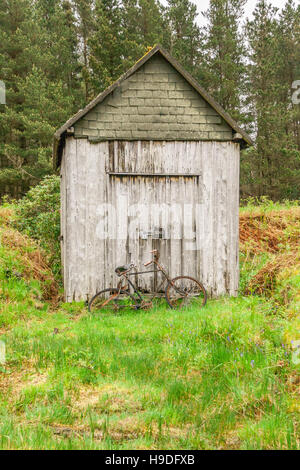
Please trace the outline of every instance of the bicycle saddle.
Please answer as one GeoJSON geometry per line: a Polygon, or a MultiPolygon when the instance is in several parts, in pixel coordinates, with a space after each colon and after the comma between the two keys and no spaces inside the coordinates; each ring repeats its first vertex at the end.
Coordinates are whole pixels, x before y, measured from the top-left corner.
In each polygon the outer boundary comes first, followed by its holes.
{"type": "Polygon", "coordinates": [[[129,270],[133,267],[133,264],[125,264],[127,265],[120,266],[115,269],[116,274],[120,275],[125,272],[129,270]]]}

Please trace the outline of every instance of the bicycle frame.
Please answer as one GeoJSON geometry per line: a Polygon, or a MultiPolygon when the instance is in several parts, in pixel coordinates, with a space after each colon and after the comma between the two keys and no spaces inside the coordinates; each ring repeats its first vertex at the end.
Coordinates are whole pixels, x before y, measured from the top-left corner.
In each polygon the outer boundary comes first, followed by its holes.
{"type": "Polygon", "coordinates": [[[143,298],[138,288],[129,278],[129,276],[137,276],[145,274],[156,273],[161,272],[163,276],[162,281],[156,289],[157,292],[154,293],[151,299],[155,298],[158,295],[156,295],[162,287],[167,281],[172,282],[168,274],[163,267],[159,264],[158,260],[154,259],[147,263],[147,265],[155,264],[156,268],[157,269],[143,271],[139,271],[131,272],[127,271],[121,274],[122,279],[119,282],[117,288],[120,290],[128,290],[129,285],[133,288],[134,292],[142,303],[143,298]],[[128,285],[122,288],[122,284],[124,277],[128,284],[128,285]]]}
{"type": "MultiPolygon", "coordinates": [[[[117,283],[117,288],[113,287],[105,289],[95,294],[89,304],[89,311],[93,311],[93,303],[99,296],[100,303],[100,307],[106,307],[110,301],[116,299],[114,307],[116,309],[126,307],[127,304],[123,305],[118,304],[118,300],[119,296],[126,299],[130,296],[132,305],[136,309],[150,308],[153,306],[152,301],[155,297],[161,297],[162,289],[165,283],[168,283],[165,290],[165,297],[168,303],[171,308],[177,308],[178,301],[182,301],[182,305],[186,305],[186,299],[193,297],[200,297],[202,292],[204,295],[201,307],[206,304],[207,296],[205,289],[201,283],[195,279],[188,276],[178,276],[173,279],[171,279],[168,273],[165,269],[159,262],[159,254],[158,250],[153,250],[154,256],[152,260],[144,264],[145,267],[153,264],[153,269],[150,269],[138,271],[137,267],[132,263],[124,266],[120,266],[114,270],[121,280],[117,283]],[[142,288],[139,288],[138,276],[146,274],[158,273],[162,272],[162,279],[158,287],[157,277],[153,275],[154,281],[154,294],[150,297],[150,301],[143,296],[144,292],[142,288]],[[192,281],[192,286],[185,287],[180,284],[176,287],[176,282],[183,279],[188,282],[192,281]],[[132,282],[130,276],[136,276],[136,283],[132,282]],[[173,293],[170,297],[170,287],[175,291],[175,298],[173,293]],[[196,293],[192,290],[195,283],[198,290],[197,289],[196,293]],[[124,280],[126,280],[126,284],[124,286],[124,280]],[[100,297],[101,293],[105,297],[100,297]],[[107,298],[107,293],[110,296],[107,298]]],[[[147,295],[147,290],[144,294],[147,295]]]]}

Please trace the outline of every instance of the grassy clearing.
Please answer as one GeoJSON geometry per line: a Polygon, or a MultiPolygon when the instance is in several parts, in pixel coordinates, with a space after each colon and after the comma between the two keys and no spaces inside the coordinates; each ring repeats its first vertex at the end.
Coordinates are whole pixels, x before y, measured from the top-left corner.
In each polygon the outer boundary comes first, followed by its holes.
{"type": "MultiPolygon", "coordinates": [[[[300,338],[300,320],[299,303],[300,271],[297,262],[278,267],[264,295],[244,295],[254,277],[266,267],[268,263],[290,251],[286,244],[274,252],[265,249],[265,240],[241,246],[241,294],[238,298],[210,300],[205,308],[199,311],[175,312],[160,302],[152,310],[137,312],[127,311],[102,318],[89,315],[83,304],[61,304],[55,308],[45,300],[45,279],[27,271],[27,262],[21,252],[34,248],[16,246],[2,241],[0,278],[1,286],[0,323],[1,338],[6,344],[7,362],[0,370],[0,449],[279,449],[300,449],[300,379],[294,342],[300,338]],[[265,250],[258,250],[262,243],[265,250]]],[[[286,215],[288,221],[280,236],[284,239],[298,220],[286,215]]],[[[297,242],[288,235],[291,251],[297,253],[297,242]]]]}

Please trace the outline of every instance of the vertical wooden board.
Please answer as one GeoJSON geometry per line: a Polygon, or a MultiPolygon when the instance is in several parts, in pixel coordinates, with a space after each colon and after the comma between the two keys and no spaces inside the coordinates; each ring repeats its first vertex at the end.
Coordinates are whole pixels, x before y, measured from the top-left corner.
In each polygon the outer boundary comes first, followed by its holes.
{"type": "Polygon", "coordinates": [[[64,205],[65,209],[64,220],[65,218],[64,226],[65,230],[64,237],[64,267],[63,271],[64,279],[63,277],[64,291],[64,300],[68,302],[69,292],[69,254],[68,256],[69,248],[69,240],[68,233],[70,225],[69,214],[70,209],[69,206],[69,190],[70,186],[69,177],[68,165],[69,157],[69,140],[67,139],[65,144],[64,153],[64,162],[65,184],[65,200],[64,205]]]}
{"type": "Polygon", "coordinates": [[[74,190],[73,188],[74,186],[72,179],[71,165],[71,161],[75,154],[76,149],[76,145],[73,139],[70,137],[66,140],[65,149],[65,161],[66,183],[66,241],[65,245],[66,255],[66,267],[65,272],[66,276],[65,289],[65,294],[66,300],[71,302],[73,300],[73,296],[71,284],[72,272],[72,240],[71,236],[73,229],[74,212],[75,210],[72,200],[72,194],[74,190]]]}
{"type": "Polygon", "coordinates": [[[203,250],[202,243],[204,230],[203,223],[203,170],[202,147],[201,142],[197,142],[195,152],[195,159],[197,159],[197,164],[201,175],[198,179],[197,185],[198,185],[197,197],[195,203],[196,204],[195,211],[195,227],[196,237],[197,257],[196,261],[197,265],[196,267],[197,271],[197,278],[203,282],[203,250]]]}
{"type": "Polygon", "coordinates": [[[114,202],[115,184],[113,179],[106,175],[106,190],[107,196],[106,200],[107,208],[107,217],[105,217],[105,232],[107,233],[107,237],[105,239],[105,250],[104,254],[105,258],[105,280],[107,287],[113,285],[114,281],[114,259],[115,245],[113,236],[115,228],[115,207],[114,202]]]}
{"type": "Polygon", "coordinates": [[[91,151],[91,145],[86,139],[77,139],[77,167],[78,189],[77,195],[78,213],[78,224],[77,228],[78,234],[78,244],[77,248],[78,252],[77,258],[78,266],[78,271],[79,287],[76,300],[87,300],[88,292],[88,268],[87,264],[88,242],[86,235],[88,217],[87,219],[88,211],[88,207],[90,203],[88,196],[88,189],[89,181],[87,178],[87,170],[89,163],[88,157],[91,151]]]}
{"type": "MultiPolygon", "coordinates": [[[[146,156],[147,158],[149,151],[147,154],[143,153],[143,150],[141,141],[136,141],[138,142],[133,142],[132,147],[131,158],[134,163],[134,166],[132,166],[132,171],[136,171],[137,172],[141,170],[142,171],[145,169],[143,165],[147,162],[146,156]]],[[[149,145],[149,141],[145,144],[149,145]]]]}
{"type": "Polygon", "coordinates": [[[69,213],[70,217],[70,228],[68,238],[68,245],[70,249],[69,257],[70,279],[70,293],[69,293],[73,300],[78,300],[81,296],[81,292],[83,280],[83,274],[81,270],[82,262],[82,249],[84,245],[84,234],[82,228],[85,222],[84,217],[82,213],[82,209],[85,205],[83,185],[79,183],[78,174],[78,159],[81,152],[78,146],[78,141],[72,138],[70,141],[69,166],[70,181],[69,204],[70,209],[69,213]]]}
{"type": "Polygon", "coordinates": [[[217,286],[215,294],[220,295],[226,292],[227,272],[226,265],[227,235],[228,206],[227,202],[227,178],[226,165],[229,163],[224,158],[227,154],[227,148],[225,143],[221,143],[217,149],[218,168],[219,178],[219,198],[215,207],[217,223],[218,223],[218,234],[216,254],[217,264],[216,282],[217,286]]]}
{"type": "Polygon", "coordinates": [[[183,219],[183,235],[184,239],[183,248],[183,253],[184,265],[183,267],[184,273],[196,278],[196,249],[194,233],[194,191],[197,191],[197,187],[195,184],[197,178],[180,178],[180,179],[185,187],[185,197],[183,209],[184,218],[183,219]]]}
{"type": "MultiPolygon", "coordinates": [[[[207,201],[208,195],[207,191],[206,180],[207,174],[205,166],[203,147],[204,147],[203,142],[199,142],[199,157],[201,162],[202,182],[202,193],[203,203],[199,209],[199,215],[197,229],[197,233],[198,239],[197,243],[200,254],[200,258],[202,277],[201,279],[206,289],[208,289],[207,280],[207,256],[206,243],[207,205],[207,201]]],[[[206,158],[210,157],[206,154],[206,158]]],[[[208,147],[207,150],[208,153],[208,147]]]]}
{"type": "MultiPolygon", "coordinates": [[[[80,141],[76,139],[76,151],[75,156],[73,160],[73,171],[76,188],[76,190],[73,196],[74,198],[74,204],[76,208],[76,220],[74,228],[74,236],[73,259],[73,270],[75,274],[73,280],[73,297],[74,301],[80,300],[81,291],[82,285],[82,277],[81,262],[82,238],[83,236],[81,228],[81,206],[83,206],[84,202],[83,198],[82,183],[80,184],[78,172],[79,155],[80,155],[82,149],[80,147],[80,141]]],[[[83,163],[84,167],[86,165],[85,160],[83,163]]]]}
{"type": "Polygon", "coordinates": [[[212,258],[212,267],[213,265],[212,274],[212,283],[213,295],[217,297],[217,277],[218,261],[217,255],[218,239],[219,235],[218,230],[219,226],[218,221],[217,211],[219,210],[218,203],[219,196],[220,190],[220,182],[218,168],[218,146],[215,141],[213,144],[213,151],[212,182],[213,188],[211,208],[212,214],[212,231],[210,235],[212,239],[212,245],[213,249],[212,258]]]}
{"type": "Polygon", "coordinates": [[[216,277],[216,246],[218,234],[217,231],[217,226],[215,216],[215,211],[214,209],[216,204],[218,187],[217,181],[216,168],[216,145],[214,141],[212,144],[210,160],[210,182],[209,193],[210,191],[209,200],[210,225],[207,237],[210,243],[209,247],[210,251],[211,264],[208,265],[209,282],[208,283],[211,289],[212,295],[216,296],[216,285],[215,281],[216,277]]]}
{"type": "Polygon", "coordinates": [[[195,201],[195,228],[196,236],[197,258],[196,262],[197,264],[197,278],[203,282],[203,262],[202,258],[203,256],[202,241],[201,234],[203,230],[203,193],[203,169],[202,146],[202,142],[197,142],[195,148],[195,159],[200,176],[201,175],[198,179],[197,184],[198,189],[197,192],[197,197],[195,201]]]}
{"type": "MultiPolygon", "coordinates": [[[[64,268],[65,264],[64,255],[65,257],[64,243],[63,243],[65,235],[66,210],[66,192],[65,169],[65,156],[64,158],[65,148],[63,151],[60,170],[60,226],[60,232],[61,242],[60,246],[61,248],[61,257],[62,269],[64,268]]],[[[64,274],[63,277],[64,279],[64,274]]]]}
{"type": "Polygon", "coordinates": [[[169,273],[170,276],[171,274],[171,249],[170,230],[171,220],[170,222],[171,215],[171,211],[172,209],[170,199],[170,184],[171,178],[166,178],[165,181],[165,195],[166,215],[166,219],[164,223],[165,235],[164,233],[165,239],[165,253],[166,267],[169,273]]]}
{"type": "Polygon", "coordinates": [[[137,219],[136,212],[139,201],[138,188],[138,183],[137,179],[132,177],[123,178],[123,185],[127,186],[128,196],[129,194],[128,202],[129,206],[128,207],[127,217],[128,233],[127,235],[128,239],[127,247],[128,245],[128,251],[127,255],[129,261],[134,263],[138,262],[138,235],[139,225],[136,225],[137,219]]]}
{"type": "Polygon", "coordinates": [[[67,201],[68,213],[67,222],[68,226],[67,231],[67,248],[68,268],[67,301],[73,301],[75,296],[75,292],[77,280],[76,253],[77,251],[77,220],[78,218],[76,200],[77,183],[76,170],[76,154],[77,150],[76,145],[77,141],[72,137],[68,137],[66,144],[66,172],[68,172],[68,192],[67,190],[68,197],[67,201]]]}
{"type": "Polygon", "coordinates": [[[86,283],[85,287],[87,298],[89,300],[94,277],[93,252],[93,246],[95,245],[94,234],[91,230],[94,214],[96,210],[95,200],[90,199],[91,191],[94,195],[96,190],[95,186],[93,174],[95,170],[94,162],[95,160],[92,156],[91,152],[89,151],[86,157],[86,198],[85,196],[86,204],[86,235],[85,258],[85,266],[84,266],[86,278],[86,283]]]}
{"type": "MultiPolygon", "coordinates": [[[[75,143],[73,143],[70,137],[66,141],[65,147],[66,149],[66,158],[65,158],[67,181],[67,213],[66,224],[67,228],[66,233],[66,255],[67,261],[66,276],[67,276],[65,285],[66,295],[66,300],[72,302],[73,299],[72,294],[71,286],[72,266],[71,267],[72,259],[72,240],[70,234],[73,229],[74,209],[72,202],[71,194],[73,190],[73,187],[70,161],[75,152],[73,147],[75,143]]],[[[75,150],[76,152],[76,145],[75,150]]]]}
{"type": "Polygon", "coordinates": [[[76,298],[76,295],[79,290],[78,267],[79,269],[77,255],[78,257],[78,251],[79,241],[78,237],[79,233],[78,231],[79,219],[78,196],[78,183],[77,160],[77,145],[78,141],[76,139],[75,144],[75,149],[71,164],[72,171],[71,172],[73,188],[72,197],[72,204],[74,208],[73,214],[74,218],[73,223],[71,234],[72,238],[72,259],[71,263],[73,276],[72,274],[71,285],[72,297],[75,302],[76,298]]]}
{"type": "Polygon", "coordinates": [[[232,270],[233,264],[234,248],[232,245],[234,238],[233,230],[234,228],[234,208],[233,206],[234,202],[234,198],[233,193],[234,187],[235,169],[234,158],[232,158],[232,149],[227,148],[226,157],[227,162],[226,169],[228,183],[227,188],[227,246],[226,269],[227,283],[226,287],[229,293],[232,294],[233,290],[232,288],[235,282],[235,274],[232,270]]]}
{"type": "Polygon", "coordinates": [[[143,160],[144,158],[144,171],[147,172],[153,173],[157,173],[161,172],[162,168],[162,159],[161,150],[164,146],[164,142],[155,142],[151,141],[153,142],[149,142],[149,147],[144,149],[143,160]],[[148,151],[148,156],[147,154],[148,151]]]}
{"type": "Polygon", "coordinates": [[[224,166],[224,154],[226,154],[223,143],[218,143],[216,146],[216,188],[217,188],[214,206],[214,217],[217,236],[215,239],[215,255],[214,259],[215,273],[214,272],[215,280],[215,295],[218,296],[225,293],[225,265],[226,261],[225,257],[226,243],[226,221],[227,215],[226,192],[226,174],[224,166]]]}
{"type": "MultiPolygon", "coordinates": [[[[152,247],[149,238],[143,239],[150,229],[149,218],[150,207],[149,202],[149,181],[146,180],[148,179],[140,176],[138,180],[139,190],[139,202],[140,206],[139,223],[139,230],[137,244],[138,242],[138,257],[134,260],[139,270],[145,271],[144,263],[148,262],[151,258],[150,252],[152,247]]],[[[150,275],[146,275],[138,278],[138,285],[143,289],[147,291],[151,291],[151,280],[150,275]]]]}
{"type": "Polygon", "coordinates": [[[187,272],[186,244],[186,238],[185,240],[186,235],[185,220],[185,206],[188,202],[188,195],[187,186],[188,182],[187,179],[178,177],[180,178],[174,178],[174,184],[177,189],[177,201],[180,201],[180,210],[181,214],[180,229],[180,240],[181,242],[180,251],[178,254],[181,260],[180,274],[185,275],[187,272]],[[178,194],[180,194],[180,198],[178,198],[178,194]]]}
{"type": "MultiPolygon", "coordinates": [[[[156,184],[159,186],[157,205],[160,211],[159,216],[159,221],[158,228],[162,230],[162,238],[158,240],[157,245],[158,245],[158,249],[160,253],[162,262],[165,263],[165,266],[168,270],[168,257],[169,253],[168,246],[169,242],[166,238],[167,234],[169,213],[169,207],[168,202],[166,198],[166,178],[157,178],[156,184]]],[[[160,284],[160,280],[158,277],[158,283],[160,284]]]]}
{"type": "Polygon", "coordinates": [[[170,215],[171,235],[170,245],[171,259],[170,268],[171,278],[182,274],[181,245],[182,247],[181,233],[182,207],[178,200],[178,189],[175,178],[171,178],[170,183],[170,198],[172,206],[172,211],[170,215]]]}
{"type": "Polygon", "coordinates": [[[182,166],[183,164],[180,157],[183,144],[183,142],[173,142],[171,146],[167,145],[169,166],[170,172],[174,173],[178,172],[178,173],[182,170],[182,166]]]}
{"type": "Polygon", "coordinates": [[[121,171],[118,169],[122,169],[122,165],[119,158],[119,142],[118,141],[114,141],[109,143],[109,145],[112,145],[112,147],[114,167],[113,171],[121,171]]]}
{"type": "Polygon", "coordinates": [[[98,157],[102,158],[98,153],[97,149],[90,143],[86,142],[86,173],[85,177],[86,181],[86,235],[85,258],[85,262],[82,269],[85,269],[86,284],[85,288],[87,296],[90,299],[93,293],[97,291],[97,279],[98,275],[97,268],[97,261],[101,253],[98,246],[97,234],[98,216],[98,207],[101,203],[101,191],[99,195],[98,189],[99,187],[103,188],[100,182],[101,180],[101,176],[98,171],[98,157]]]}
{"type": "Polygon", "coordinates": [[[67,272],[67,259],[66,255],[67,247],[66,241],[67,242],[66,228],[67,216],[67,192],[66,169],[66,148],[64,148],[62,159],[60,172],[61,180],[60,190],[61,198],[60,221],[60,226],[61,244],[60,242],[61,250],[62,274],[64,286],[65,295],[66,297],[67,272]]]}
{"type": "Polygon", "coordinates": [[[227,238],[226,273],[228,281],[226,286],[226,290],[231,295],[236,295],[238,290],[239,277],[238,254],[238,227],[239,205],[239,145],[228,142],[226,150],[226,168],[225,166],[228,181],[227,192],[227,238]]]}
{"type": "MultiPolygon", "coordinates": [[[[109,156],[108,146],[108,142],[104,142],[97,145],[97,176],[97,196],[96,196],[98,205],[102,207],[99,207],[97,213],[97,224],[100,230],[107,230],[107,224],[104,217],[101,219],[99,215],[99,209],[103,209],[103,205],[103,204],[107,204],[108,200],[107,193],[107,185],[108,177],[105,170],[109,156]]],[[[98,236],[97,238],[95,255],[97,270],[97,282],[98,290],[104,289],[107,285],[106,273],[107,265],[107,256],[106,254],[107,240],[98,236]]]]}
{"type": "Polygon", "coordinates": [[[213,283],[214,295],[218,296],[222,288],[221,272],[222,261],[221,256],[222,236],[221,229],[222,227],[221,222],[223,214],[222,211],[222,178],[219,157],[219,146],[215,144],[214,158],[215,188],[214,194],[213,213],[213,223],[215,236],[213,241],[214,247],[214,251],[213,264],[214,268],[213,279],[213,283]]]}
{"type": "Polygon", "coordinates": [[[128,207],[128,191],[124,179],[120,179],[117,191],[117,195],[116,199],[117,203],[117,211],[116,215],[117,219],[117,247],[116,252],[117,256],[116,260],[116,264],[119,265],[123,264],[129,261],[127,252],[128,234],[128,219],[127,215],[128,207]]]}
{"type": "Polygon", "coordinates": [[[156,146],[155,142],[149,141],[151,142],[140,142],[139,140],[139,147],[140,147],[138,164],[137,168],[141,168],[141,172],[148,173],[155,173],[155,169],[158,164],[159,166],[159,159],[156,153],[156,146]]]}
{"type": "Polygon", "coordinates": [[[202,260],[203,280],[204,284],[210,295],[213,293],[213,258],[214,254],[213,249],[213,236],[215,238],[213,222],[213,195],[215,190],[213,169],[215,164],[214,159],[214,143],[207,143],[201,142],[201,155],[203,175],[202,174],[203,188],[203,205],[201,227],[201,236],[202,240],[200,240],[201,248],[202,260]]]}
{"type": "MultiPolygon", "coordinates": [[[[117,224],[117,190],[116,192],[117,187],[115,183],[115,178],[109,178],[110,184],[109,186],[110,190],[110,194],[109,203],[111,207],[108,209],[110,214],[109,221],[110,221],[109,226],[109,255],[108,259],[109,271],[111,274],[109,285],[113,285],[115,283],[115,269],[117,265],[117,245],[116,241],[117,233],[116,234],[117,224]]],[[[117,178],[117,185],[121,184],[120,183],[120,178],[117,178]]],[[[123,159],[122,152],[120,156],[119,152],[119,158],[123,159]]],[[[119,142],[119,144],[123,144],[123,142],[119,142]]],[[[118,146],[121,147],[121,145],[118,146]]]]}

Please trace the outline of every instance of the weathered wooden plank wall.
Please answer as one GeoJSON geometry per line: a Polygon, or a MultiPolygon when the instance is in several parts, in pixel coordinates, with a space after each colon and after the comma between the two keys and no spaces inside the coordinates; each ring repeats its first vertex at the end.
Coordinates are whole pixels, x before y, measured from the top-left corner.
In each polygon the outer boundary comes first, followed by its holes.
{"type": "MultiPolygon", "coordinates": [[[[162,263],[169,268],[171,275],[188,274],[201,279],[211,295],[216,296],[226,293],[236,295],[238,287],[238,216],[239,194],[239,145],[231,142],[177,142],[139,141],[90,143],[87,139],[67,138],[61,169],[63,255],[65,295],[67,301],[90,298],[97,290],[116,283],[115,266],[134,260],[141,265],[150,259],[149,251],[155,247],[160,249],[162,263]],[[193,176],[150,177],[140,176],[119,176],[110,173],[121,173],[192,174],[193,176]],[[163,228],[165,234],[163,239],[144,238],[140,235],[155,227],[163,228]],[[169,210],[172,204],[177,205],[177,210],[169,210]],[[174,227],[178,227],[179,234],[174,235],[174,227]],[[185,221],[179,217],[185,213],[185,221]],[[110,238],[104,238],[105,231],[110,238]]],[[[150,290],[153,286],[150,275],[140,283],[143,288],[150,290]]]]}

